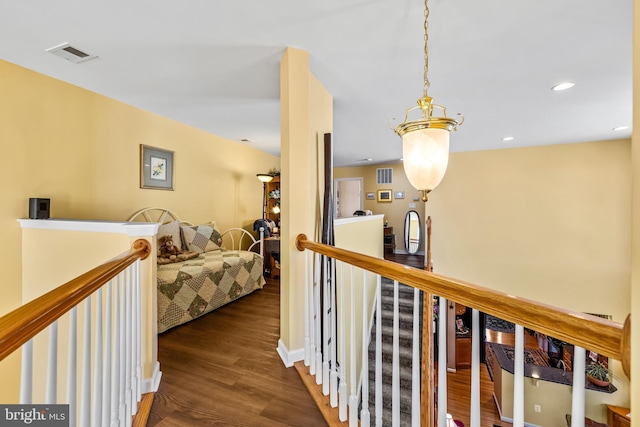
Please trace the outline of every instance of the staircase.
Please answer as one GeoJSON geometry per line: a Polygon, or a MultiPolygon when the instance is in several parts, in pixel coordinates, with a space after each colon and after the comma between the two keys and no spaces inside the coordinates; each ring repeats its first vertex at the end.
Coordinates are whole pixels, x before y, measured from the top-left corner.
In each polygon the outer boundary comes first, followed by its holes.
{"type": "MultiPolygon", "coordinates": [[[[414,289],[410,286],[399,284],[399,354],[400,376],[400,426],[411,426],[412,362],[412,349],[414,289]]],[[[394,284],[389,279],[383,278],[381,292],[382,372],[383,425],[388,426],[392,425],[392,375],[393,341],[393,304],[394,284]]],[[[375,418],[375,372],[376,330],[378,326],[375,321],[378,316],[374,316],[374,322],[368,350],[369,356],[369,401],[370,415],[373,426],[375,418]]],[[[422,295],[420,301],[420,329],[422,318],[422,295]]]]}

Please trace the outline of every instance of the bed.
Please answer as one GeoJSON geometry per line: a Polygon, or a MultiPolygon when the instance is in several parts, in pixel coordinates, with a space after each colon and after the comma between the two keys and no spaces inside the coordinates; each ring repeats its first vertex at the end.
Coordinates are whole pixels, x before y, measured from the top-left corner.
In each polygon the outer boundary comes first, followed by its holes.
{"type": "Polygon", "coordinates": [[[195,258],[157,266],[157,286],[158,334],[199,317],[239,298],[262,288],[265,283],[263,272],[264,261],[262,253],[263,244],[261,239],[257,239],[246,230],[239,228],[233,228],[221,233],[216,228],[215,222],[196,225],[182,220],[172,211],[162,208],[145,208],[135,213],[129,218],[128,222],[160,222],[157,238],[167,235],[173,236],[174,244],[182,251],[195,251],[199,253],[195,258]]]}

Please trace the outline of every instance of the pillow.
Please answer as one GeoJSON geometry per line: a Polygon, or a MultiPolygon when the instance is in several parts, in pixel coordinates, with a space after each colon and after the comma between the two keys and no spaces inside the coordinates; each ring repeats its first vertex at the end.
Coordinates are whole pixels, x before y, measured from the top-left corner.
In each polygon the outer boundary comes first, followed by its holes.
{"type": "Polygon", "coordinates": [[[195,251],[200,253],[223,249],[221,234],[215,229],[215,228],[207,224],[208,225],[186,226],[182,226],[180,227],[186,246],[189,251],[195,251]]]}
{"type": "MultiPolygon", "coordinates": [[[[183,247],[182,242],[180,228],[180,221],[173,221],[171,222],[160,225],[157,232],[156,239],[157,240],[161,237],[167,235],[171,235],[173,242],[174,246],[179,250],[177,251],[182,251],[183,247]]],[[[157,241],[158,251],[160,247],[157,241]]]]}

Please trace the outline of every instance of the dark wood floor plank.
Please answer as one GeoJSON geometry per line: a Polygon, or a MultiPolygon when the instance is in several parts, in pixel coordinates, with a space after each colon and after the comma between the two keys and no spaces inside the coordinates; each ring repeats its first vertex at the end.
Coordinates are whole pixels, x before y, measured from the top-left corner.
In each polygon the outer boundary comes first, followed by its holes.
{"type": "Polygon", "coordinates": [[[295,370],[285,368],[276,351],[279,334],[279,310],[280,304],[279,281],[270,279],[264,289],[255,292],[202,317],[159,335],[159,359],[163,375],[159,390],[156,394],[147,425],[161,427],[214,426],[322,426],[326,424],[295,370]]]}

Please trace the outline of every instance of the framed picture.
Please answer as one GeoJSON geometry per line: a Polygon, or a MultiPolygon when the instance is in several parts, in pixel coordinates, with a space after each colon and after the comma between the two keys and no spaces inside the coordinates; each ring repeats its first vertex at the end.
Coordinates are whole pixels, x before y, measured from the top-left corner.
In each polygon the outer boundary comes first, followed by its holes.
{"type": "Polygon", "coordinates": [[[366,195],[366,199],[369,200],[375,200],[376,196],[375,197],[375,193],[371,192],[367,192],[366,195]]]}
{"type": "Polygon", "coordinates": [[[140,188],[151,189],[174,190],[173,186],[174,170],[174,152],[140,144],[140,188]]]}
{"type": "Polygon", "coordinates": [[[404,199],[405,192],[403,191],[396,191],[394,197],[396,199],[404,199]]]}
{"type": "Polygon", "coordinates": [[[378,190],[377,193],[377,201],[380,202],[391,202],[392,200],[392,190],[378,190]]]}

